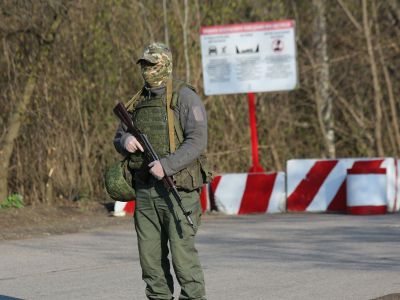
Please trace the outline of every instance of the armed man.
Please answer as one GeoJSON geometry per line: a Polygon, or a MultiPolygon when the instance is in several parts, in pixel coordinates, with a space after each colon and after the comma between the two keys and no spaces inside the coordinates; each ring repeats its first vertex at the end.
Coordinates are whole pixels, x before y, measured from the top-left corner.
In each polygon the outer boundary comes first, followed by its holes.
{"type": "Polygon", "coordinates": [[[127,158],[129,170],[133,178],[132,182],[136,200],[135,214],[134,215],[142,273],[142,277],[146,284],[145,292],[148,299],[173,299],[174,288],[168,256],[170,251],[175,273],[181,288],[179,299],[205,299],[205,290],[204,277],[195,245],[195,235],[200,224],[201,210],[199,199],[199,191],[202,185],[209,180],[209,174],[206,169],[203,153],[207,145],[207,120],[204,105],[194,89],[186,83],[172,79],[172,55],[168,47],[161,43],[152,43],[145,48],[142,57],[136,62],[140,65],[141,73],[145,82],[143,88],[125,105],[135,126],[145,134],[160,159],[150,162],[143,145],[122,123],[118,128],[114,140],[115,149],[127,158]],[[183,208],[179,209],[179,204],[165,184],[165,176],[170,177],[175,185],[182,201],[183,208]],[[184,214],[185,208],[190,216],[184,214]]]}

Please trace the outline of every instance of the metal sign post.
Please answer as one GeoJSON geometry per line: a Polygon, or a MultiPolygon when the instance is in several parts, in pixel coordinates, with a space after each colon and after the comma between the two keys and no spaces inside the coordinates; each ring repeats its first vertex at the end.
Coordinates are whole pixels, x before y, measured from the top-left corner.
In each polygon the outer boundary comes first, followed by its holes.
{"type": "Polygon", "coordinates": [[[257,122],[256,124],[255,100],[255,94],[253,93],[248,93],[248,102],[249,112],[250,128],[251,134],[252,156],[252,165],[250,169],[249,170],[250,173],[259,172],[264,172],[264,169],[262,167],[259,162],[258,147],[257,122]]]}

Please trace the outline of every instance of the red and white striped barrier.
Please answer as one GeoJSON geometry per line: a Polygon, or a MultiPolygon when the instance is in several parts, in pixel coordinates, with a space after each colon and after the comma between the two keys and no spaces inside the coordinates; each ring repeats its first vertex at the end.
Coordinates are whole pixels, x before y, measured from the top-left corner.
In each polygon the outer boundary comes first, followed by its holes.
{"type": "MultiPolygon", "coordinates": [[[[400,212],[400,161],[392,158],[349,158],[347,159],[296,159],[287,161],[287,183],[285,187],[285,173],[281,172],[275,173],[252,173],[226,174],[215,177],[211,183],[203,186],[200,197],[203,212],[214,209],[227,214],[268,213],[274,213],[287,211],[296,212],[346,212],[346,194],[358,192],[352,188],[347,189],[346,178],[348,169],[354,170],[381,168],[386,168],[386,194],[385,199],[388,212],[400,212]]],[[[116,201],[114,209],[114,216],[121,216],[134,213],[134,201],[124,202],[116,201]]]]}
{"type": "Polygon", "coordinates": [[[135,201],[122,202],[120,201],[115,201],[114,206],[113,216],[120,217],[127,215],[125,214],[133,215],[135,207],[135,201]]]}
{"type": "Polygon", "coordinates": [[[231,214],[266,213],[284,212],[286,204],[285,183],[285,175],[282,171],[277,173],[254,173],[224,174],[214,178],[210,185],[210,195],[213,200],[207,202],[215,205],[217,210],[222,213],[231,214]]]}
{"type": "Polygon", "coordinates": [[[386,181],[386,169],[382,168],[361,168],[359,169],[351,169],[347,170],[347,177],[346,181],[347,187],[347,213],[359,215],[384,214],[387,212],[386,181]]]}
{"type": "Polygon", "coordinates": [[[387,182],[386,187],[386,198],[388,210],[390,212],[398,211],[397,194],[396,176],[397,172],[397,162],[392,158],[351,158],[349,159],[333,159],[329,160],[305,159],[288,160],[287,165],[287,210],[294,212],[342,212],[346,211],[346,183],[347,169],[374,168],[386,168],[387,174],[386,178],[387,182]]]}
{"type": "MultiPolygon", "coordinates": [[[[134,213],[135,205],[135,201],[122,202],[120,201],[115,201],[114,206],[113,216],[120,217],[127,215],[125,214],[133,215],[134,213]]],[[[210,199],[208,191],[208,185],[204,185],[202,188],[200,196],[201,205],[202,209],[203,212],[211,210],[210,199]]]]}
{"type": "Polygon", "coordinates": [[[200,200],[202,211],[203,213],[207,211],[216,210],[215,205],[213,201],[212,197],[210,197],[210,184],[204,184],[201,190],[200,196],[200,200]]]}

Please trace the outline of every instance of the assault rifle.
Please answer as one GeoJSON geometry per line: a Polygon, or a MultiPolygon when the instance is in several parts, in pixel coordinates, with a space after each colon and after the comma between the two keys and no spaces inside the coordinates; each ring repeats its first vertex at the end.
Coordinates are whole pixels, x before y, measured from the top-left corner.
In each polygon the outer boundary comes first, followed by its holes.
{"type": "MultiPolygon", "coordinates": [[[[127,128],[127,131],[135,137],[139,142],[142,146],[146,155],[153,161],[160,160],[157,154],[147,138],[146,134],[141,133],[140,131],[134,124],[131,117],[123,104],[119,102],[115,107],[113,111],[116,115],[127,128]]],[[[191,211],[186,211],[182,203],[182,199],[171,177],[165,175],[163,178],[164,184],[168,191],[171,191],[183,213],[191,227],[195,230],[195,226],[190,215],[191,215],[191,211]]]]}

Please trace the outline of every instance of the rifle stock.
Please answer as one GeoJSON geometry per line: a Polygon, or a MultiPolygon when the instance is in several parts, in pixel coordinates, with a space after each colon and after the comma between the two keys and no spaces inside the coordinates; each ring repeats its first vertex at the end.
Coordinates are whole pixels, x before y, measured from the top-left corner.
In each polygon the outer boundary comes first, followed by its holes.
{"type": "MultiPolygon", "coordinates": [[[[146,154],[150,157],[151,161],[159,160],[159,157],[150,143],[146,135],[140,132],[140,131],[134,124],[131,117],[123,104],[120,102],[114,107],[113,111],[115,114],[127,128],[127,131],[135,137],[139,142],[142,146],[146,154]]],[[[175,198],[182,211],[191,227],[195,230],[195,226],[191,218],[191,211],[186,211],[182,203],[182,199],[173,181],[170,177],[165,175],[163,178],[165,185],[175,198]]]]}

